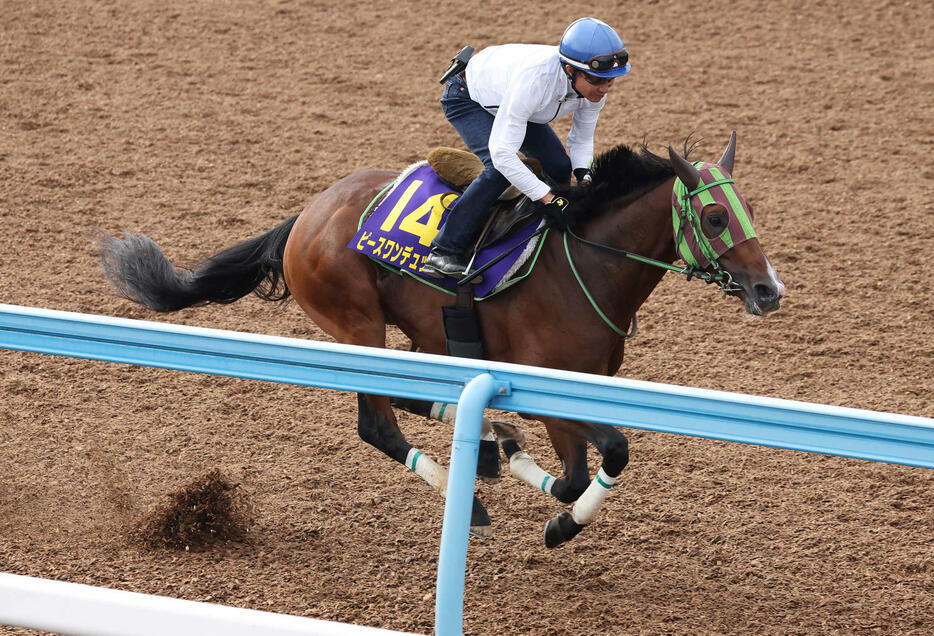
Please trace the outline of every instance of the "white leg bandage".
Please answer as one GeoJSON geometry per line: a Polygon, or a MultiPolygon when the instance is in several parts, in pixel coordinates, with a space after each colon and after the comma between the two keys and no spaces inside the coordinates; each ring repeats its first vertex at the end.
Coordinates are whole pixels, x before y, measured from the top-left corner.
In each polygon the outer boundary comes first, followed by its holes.
{"type": "MultiPolygon", "coordinates": [[[[430,418],[439,420],[444,423],[453,424],[456,417],[457,405],[445,403],[436,402],[431,405],[430,418]]],[[[491,422],[487,417],[483,417],[481,439],[494,442],[495,438],[491,422]]]]}
{"type": "Polygon", "coordinates": [[[455,419],[457,406],[454,404],[436,402],[432,404],[430,415],[431,419],[436,419],[442,422],[453,424],[455,419]]]}
{"type": "Polygon", "coordinates": [[[589,524],[595,517],[597,512],[606,498],[617,478],[610,478],[601,467],[594,479],[577,501],[572,508],[571,515],[574,521],[581,525],[589,524]]]}
{"type": "Polygon", "coordinates": [[[447,470],[442,467],[432,459],[421,451],[413,447],[408,453],[406,460],[406,466],[413,472],[419,476],[435,489],[439,491],[442,496],[446,496],[446,490],[448,475],[447,470]]]}
{"type": "Polygon", "coordinates": [[[534,488],[539,488],[546,493],[551,494],[551,490],[555,480],[553,476],[538,466],[528,453],[520,451],[515,453],[510,457],[509,462],[510,472],[518,478],[534,488]]]}

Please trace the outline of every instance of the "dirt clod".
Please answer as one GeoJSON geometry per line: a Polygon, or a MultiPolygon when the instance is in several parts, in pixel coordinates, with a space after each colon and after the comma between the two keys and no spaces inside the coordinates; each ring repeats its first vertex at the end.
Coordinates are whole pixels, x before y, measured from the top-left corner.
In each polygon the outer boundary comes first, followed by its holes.
{"type": "Polygon", "coordinates": [[[253,522],[252,507],[242,490],[221,473],[218,469],[214,469],[173,493],[166,502],[160,504],[140,522],[135,534],[141,542],[150,547],[167,548],[180,550],[201,551],[219,543],[247,541],[253,522]]]}

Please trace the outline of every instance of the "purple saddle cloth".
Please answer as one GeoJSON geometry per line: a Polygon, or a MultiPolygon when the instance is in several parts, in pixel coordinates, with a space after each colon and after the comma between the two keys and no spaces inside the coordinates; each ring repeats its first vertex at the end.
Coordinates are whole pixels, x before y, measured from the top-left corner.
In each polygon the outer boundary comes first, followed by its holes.
{"type": "MultiPolygon", "coordinates": [[[[368,217],[364,218],[358,231],[347,247],[409,274],[453,291],[456,287],[456,281],[449,278],[439,279],[421,274],[420,269],[430,250],[431,242],[443,226],[450,206],[459,194],[441,181],[428,163],[420,163],[407,169],[394,183],[389,192],[368,217]]],[[[474,295],[479,298],[487,296],[506,283],[505,277],[514,272],[520,259],[527,258],[529,250],[518,248],[483,273],[483,280],[474,286],[474,295]]],[[[479,268],[504,252],[528,241],[537,228],[540,220],[535,218],[495,243],[482,249],[477,255],[471,271],[479,268]]]]}

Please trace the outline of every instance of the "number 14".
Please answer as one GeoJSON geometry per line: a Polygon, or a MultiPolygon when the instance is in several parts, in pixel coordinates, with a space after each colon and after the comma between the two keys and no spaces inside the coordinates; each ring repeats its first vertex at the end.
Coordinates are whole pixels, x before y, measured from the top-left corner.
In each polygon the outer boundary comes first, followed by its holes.
{"type": "MultiPolygon", "coordinates": [[[[432,241],[439,231],[439,227],[443,213],[459,195],[453,192],[446,192],[431,196],[420,206],[405,216],[399,224],[399,229],[417,236],[421,245],[430,246],[432,241]],[[422,219],[429,214],[427,220],[422,219]]],[[[424,182],[420,180],[415,180],[407,188],[379,228],[386,233],[392,230],[406,206],[414,194],[424,182]]]]}

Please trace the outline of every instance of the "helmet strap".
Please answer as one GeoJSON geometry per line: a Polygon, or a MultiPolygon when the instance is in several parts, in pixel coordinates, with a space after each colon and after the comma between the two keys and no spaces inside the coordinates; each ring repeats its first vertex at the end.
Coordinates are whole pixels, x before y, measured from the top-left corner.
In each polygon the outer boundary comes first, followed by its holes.
{"type": "Polygon", "coordinates": [[[580,98],[584,98],[584,95],[577,90],[575,86],[576,80],[578,75],[581,71],[566,63],[562,63],[562,68],[571,81],[571,85],[572,89],[576,94],[580,98]],[[568,67],[571,67],[572,71],[568,71],[568,67]]]}

